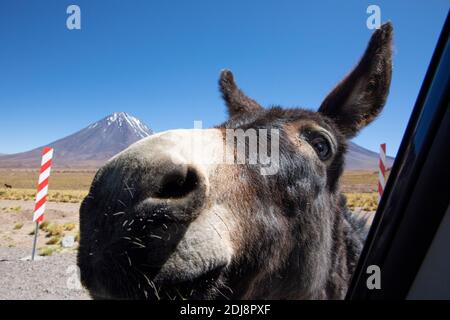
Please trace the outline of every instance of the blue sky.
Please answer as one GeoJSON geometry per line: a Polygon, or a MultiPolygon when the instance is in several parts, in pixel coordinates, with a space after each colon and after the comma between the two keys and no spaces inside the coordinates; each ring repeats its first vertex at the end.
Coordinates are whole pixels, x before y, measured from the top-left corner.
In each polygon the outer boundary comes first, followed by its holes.
{"type": "Polygon", "coordinates": [[[378,150],[379,143],[388,142],[388,155],[396,153],[430,59],[449,8],[450,0],[418,1],[238,1],[101,1],[97,0],[45,1],[1,0],[0,5],[0,107],[2,111],[0,153],[13,153],[37,147],[72,133],[115,111],[125,111],[139,118],[156,131],[178,128],[193,128],[193,120],[202,120],[206,127],[226,120],[225,108],[217,88],[218,75],[222,68],[230,68],[244,91],[263,105],[277,104],[288,107],[306,107],[315,110],[329,91],[358,61],[373,31],[366,28],[367,6],[374,3],[380,6],[382,21],[391,20],[394,25],[395,38],[394,69],[391,91],[385,110],[378,120],[363,131],[354,141],[372,150],[378,150]],[[81,7],[81,30],[67,30],[66,25],[66,9],[72,3],[81,7]]]}

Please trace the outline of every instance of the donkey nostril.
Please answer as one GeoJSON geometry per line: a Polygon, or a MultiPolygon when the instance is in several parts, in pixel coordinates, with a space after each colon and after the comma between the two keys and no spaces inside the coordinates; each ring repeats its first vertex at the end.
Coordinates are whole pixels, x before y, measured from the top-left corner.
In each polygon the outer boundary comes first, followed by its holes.
{"type": "Polygon", "coordinates": [[[165,175],[161,182],[160,188],[156,194],[156,197],[164,199],[171,198],[181,198],[185,196],[196,189],[199,181],[196,171],[192,168],[188,168],[185,174],[183,172],[177,171],[172,172],[165,175]]]}

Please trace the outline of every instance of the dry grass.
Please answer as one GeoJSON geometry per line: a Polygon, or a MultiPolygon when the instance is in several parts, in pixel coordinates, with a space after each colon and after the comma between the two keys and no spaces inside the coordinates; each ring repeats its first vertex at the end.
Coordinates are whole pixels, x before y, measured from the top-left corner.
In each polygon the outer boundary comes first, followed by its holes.
{"type": "Polygon", "coordinates": [[[77,233],[75,234],[79,234],[79,231],[75,230],[76,228],[76,223],[74,222],[67,222],[63,224],[59,224],[54,222],[50,222],[46,220],[45,220],[40,223],[39,228],[41,230],[45,233],[47,238],[51,238],[45,243],[51,245],[55,244],[59,244],[61,239],[65,234],[66,230],[68,232],[73,231],[77,233]]]}
{"type": "Polygon", "coordinates": [[[50,256],[55,252],[59,249],[58,248],[53,246],[47,246],[39,248],[39,250],[38,254],[41,256],[50,256]]]}
{"type": "MultiPolygon", "coordinates": [[[[87,170],[83,171],[56,170],[52,172],[49,184],[50,188],[47,200],[54,202],[64,202],[77,203],[82,201],[87,194],[95,172],[87,170]]],[[[372,211],[376,210],[377,204],[377,197],[376,193],[378,176],[376,171],[346,171],[341,179],[342,191],[347,195],[348,201],[348,205],[351,209],[358,208],[362,208],[368,211],[372,211]]],[[[0,199],[15,200],[34,200],[36,195],[36,185],[38,177],[38,171],[22,170],[0,170],[0,187],[5,183],[12,185],[13,189],[0,188],[0,199]]],[[[22,209],[18,207],[16,208],[2,208],[8,212],[18,212],[22,209]]],[[[73,229],[74,227],[68,225],[62,227],[63,231],[68,231],[73,229]]]]}
{"type": "Polygon", "coordinates": [[[45,232],[46,232],[46,237],[51,237],[55,236],[62,237],[64,234],[64,230],[63,226],[56,223],[50,223],[44,228],[41,229],[45,232]]]}
{"type": "Polygon", "coordinates": [[[59,244],[61,240],[61,236],[53,236],[45,243],[48,245],[54,245],[59,244]]]}
{"type": "MultiPolygon", "coordinates": [[[[343,192],[348,193],[368,193],[377,192],[378,172],[376,171],[345,171],[341,179],[341,184],[343,192]]],[[[388,179],[390,171],[388,171],[386,176],[386,180],[388,179]]]]}
{"type": "Polygon", "coordinates": [[[13,228],[15,230],[20,230],[23,226],[25,224],[21,223],[16,223],[13,228]]]}
{"type": "Polygon", "coordinates": [[[351,171],[349,172],[344,172],[344,173],[341,179],[341,184],[343,192],[348,193],[354,193],[352,192],[361,193],[367,193],[376,192],[377,186],[378,173],[374,171],[351,171]]]}
{"type": "Polygon", "coordinates": [[[64,230],[65,231],[72,231],[74,228],[75,230],[76,224],[72,222],[67,222],[69,223],[64,223],[62,226],[62,227],[64,230]]]}
{"type": "MultiPolygon", "coordinates": [[[[75,203],[79,202],[86,196],[95,173],[94,171],[78,171],[56,170],[51,173],[49,184],[49,192],[47,199],[54,202],[66,202],[75,203]]],[[[2,169],[0,172],[0,199],[11,200],[34,200],[36,195],[36,191],[39,172],[28,170],[8,170],[2,169]],[[12,189],[3,188],[4,184],[12,185],[12,189]]]]}
{"type": "Polygon", "coordinates": [[[353,210],[357,208],[361,208],[365,211],[374,211],[377,209],[378,203],[378,198],[377,193],[346,193],[347,200],[347,204],[350,209],[353,210]]]}
{"type": "Polygon", "coordinates": [[[46,230],[48,226],[50,223],[49,221],[45,220],[43,220],[39,225],[39,229],[42,230],[46,230]]]}
{"type": "MultiPolygon", "coordinates": [[[[49,190],[47,198],[48,201],[57,202],[62,202],[77,203],[82,201],[88,192],[81,190],[49,190]]],[[[0,199],[9,200],[34,200],[36,195],[36,189],[10,189],[0,188],[0,199]]]]}
{"type": "MultiPolygon", "coordinates": [[[[96,171],[84,170],[77,171],[63,170],[52,170],[52,172],[49,181],[50,190],[88,190],[96,171]]],[[[0,186],[4,186],[5,183],[10,185],[15,189],[29,189],[36,190],[39,173],[37,170],[28,170],[10,169],[12,170],[0,169],[0,186]]]]}
{"type": "Polygon", "coordinates": [[[6,213],[19,213],[21,210],[22,209],[21,206],[17,206],[15,207],[3,207],[2,210],[3,211],[6,213]]]}
{"type": "Polygon", "coordinates": [[[372,184],[376,185],[378,176],[378,172],[376,171],[347,171],[343,174],[341,182],[345,185],[364,184],[372,184]]]}

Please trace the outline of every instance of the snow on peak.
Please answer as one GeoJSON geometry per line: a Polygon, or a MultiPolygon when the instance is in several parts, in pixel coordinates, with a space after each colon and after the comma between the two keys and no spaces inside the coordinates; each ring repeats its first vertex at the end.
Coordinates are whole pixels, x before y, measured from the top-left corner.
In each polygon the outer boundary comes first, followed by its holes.
{"type": "Polygon", "coordinates": [[[127,113],[123,112],[114,112],[109,116],[107,117],[107,121],[113,122],[117,121],[121,122],[125,118],[130,116],[127,113]]]}
{"type": "Polygon", "coordinates": [[[134,132],[142,138],[146,137],[150,135],[151,135],[151,130],[143,123],[138,119],[128,114],[124,113],[123,112],[123,116],[126,122],[133,128],[134,132]]]}
{"type": "Polygon", "coordinates": [[[124,121],[124,119],[126,116],[127,115],[123,112],[114,112],[114,113],[107,117],[106,120],[108,126],[116,122],[118,123],[119,127],[121,127],[124,121]]]}
{"type": "MultiPolygon", "coordinates": [[[[152,134],[152,131],[143,123],[138,119],[124,112],[115,112],[110,115],[104,119],[107,127],[113,124],[117,125],[118,127],[127,126],[132,129],[136,136],[143,138],[148,136],[152,134]]],[[[98,122],[90,126],[91,129],[97,126],[98,122]]],[[[106,131],[106,128],[103,129],[106,131]]]]}

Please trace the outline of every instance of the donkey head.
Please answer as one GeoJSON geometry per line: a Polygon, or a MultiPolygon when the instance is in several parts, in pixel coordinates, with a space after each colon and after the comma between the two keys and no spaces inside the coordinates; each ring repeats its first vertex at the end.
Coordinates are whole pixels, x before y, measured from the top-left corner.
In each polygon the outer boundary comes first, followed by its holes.
{"type": "Polygon", "coordinates": [[[263,108],[238,88],[230,71],[223,71],[220,78],[220,89],[229,111],[229,120],[213,129],[174,130],[160,133],[139,141],[113,158],[97,173],[90,190],[80,209],[80,246],[78,258],[83,283],[96,298],[169,298],[342,298],[361,244],[345,217],[345,201],[339,192],[339,178],[342,172],[347,139],[351,138],[379,114],[385,103],[391,79],[391,47],[392,27],[386,23],[374,33],[360,62],[329,94],[316,112],[301,109],[263,108]],[[270,174],[261,174],[267,163],[255,162],[250,147],[252,140],[258,141],[256,152],[262,152],[262,143],[276,144],[277,148],[266,150],[272,160],[277,153],[275,168],[270,174]],[[243,140],[234,145],[237,134],[228,139],[228,135],[243,131],[243,140]],[[235,159],[241,156],[241,160],[231,164],[223,159],[235,159]],[[238,155],[241,146],[245,154],[238,155]]]}

